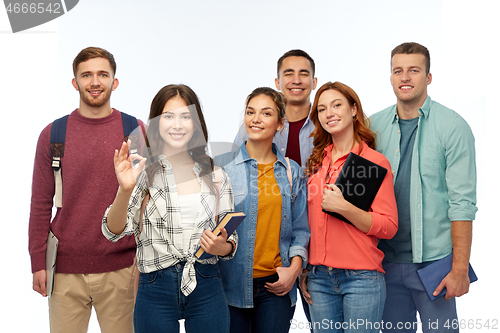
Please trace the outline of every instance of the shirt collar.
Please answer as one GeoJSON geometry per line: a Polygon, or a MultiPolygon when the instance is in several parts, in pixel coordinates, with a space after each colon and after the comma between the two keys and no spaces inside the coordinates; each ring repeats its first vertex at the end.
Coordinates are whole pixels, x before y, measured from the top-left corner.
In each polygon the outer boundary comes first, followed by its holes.
{"type": "MultiPolygon", "coordinates": [[[[312,109],[312,103],[310,103],[310,109],[305,121],[303,125],[304,126],[310,121],[311,121],[310,117],[312,109]]],[[[285,114],[284,120],[285,118],[285,123],[288,124],[289,124],[289,122],[285,114]]]]}
{"type": "Polygon", "coordinates": [[[429,115],[431,108],[431,104],[432,100],[431,100],[430,96],[427,96],[427,97],[422,106],[422,107],[419,108],[419,113],[423,115],[423,116],[427,118],[429,115]]]}
{"type": "MultiPolygon", "coordinates": [[[[429,95],[428,95],[422,106],[419,109],[419,115],[423,115],[426,119],[428,117],[431,109],[431,103],[432,101],[429,95]]],[[[395,123],[399,121],[399,118],[397,110],[397,104],[395,104],[392,109],[392,110],[394,114],[393,123],[395,123]]]]}
{"type": "MultiPolygon", "coordinates": [[[[246,148],[246,144],[247,140],[240,146],[240,150],[235,160],[236,164],[239,164],[248,161],[253,160],[249,155],[247,150],[246,148]]],[[[272,149],[273,153],[277,156],[277,162],[279,162],[284,166],[286,167],[287,163],[284,156],[280,153],[275,143],[272,143],[272,149]]]]}
{"type": "MultiPolygon", "coordinates": [[[[158,155],[156,158],[162,165],[164,167],[167,169],[172,169],[172,166],[168,159],[165,155],[158,155]]],[[[202,170],[202,169],[198,162],[195,161],[195,163],[193,169],[193,170],[197,177],[199,177],[202,170]]]]}
{"type": "MultiPolygon", "coordinates": [[[[333,143],[332,143],[324,149],[324,153],[323,164],[327,163],[329,163],[325,165],[328,165],[331,163],[331,154],[333,147],[333,143]]],[[[352,150],[348,153],[340,157],[338,160],[344,159],[348,158],[347,157],[351,152],[359,155],[360,151],[361,151],[362,145],[366,145],[367,144],[363,142],[365,141],[361,141],[361,143],[355,145],[352,150]]]]}

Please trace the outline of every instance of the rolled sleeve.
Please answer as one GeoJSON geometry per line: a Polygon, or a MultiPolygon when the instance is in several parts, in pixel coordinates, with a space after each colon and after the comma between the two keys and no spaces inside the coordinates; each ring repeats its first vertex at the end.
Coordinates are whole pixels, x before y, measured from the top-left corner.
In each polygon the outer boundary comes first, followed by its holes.
{"type": "Polygon", "coordinates": [[[397,208],[394,191],[393,178],[389,162],[384,158],[379,164],[388,170],[388,171],[371,206],[372,224],[367,234],[383,239],[390,239],[396,234],[398,227],[398,221],[397,208]]]}
{"type": "Polygon", "coordinates": [[[462,117],[456,117],[450,125],[447,144],[446,145],[446,183],[448,191],[449,203],[448,217],[450,221],[467,220],[474,220],[477,211],[476,202],[476,179],[475,142],[473,134],[469,126],[462,117]]]}
{"type": "Polygon", "coordinates": [[[127,220],[124,229],[121,234],[117,235],[111,232],[108,227],[107,222],[107,217],[110,209],[112,205],[108,207],[103,217],[102,222],[101,229],[104,236],[109,240],[114,243],[126,236],[134,234],[138,236],[140,232],[139,229],[139,225],[141,210],[142,203],[146,195],[147,189],[146,185],[147,181],[146,173],[144,171],[140,177],[134,189],[130,198],[127,210],[127,220]]]}
{"type": "Polygon", "coordinates": [[[119,235],[117,235],[110,231],[107,224],[107,216],[109,211],[111,207],[111,204],[107,209],[104,215],[102,222],[102,227],[101,229],[104,236],[110,241],[114,243],[116,242],[125,236],[125,230],[119,235]]]}

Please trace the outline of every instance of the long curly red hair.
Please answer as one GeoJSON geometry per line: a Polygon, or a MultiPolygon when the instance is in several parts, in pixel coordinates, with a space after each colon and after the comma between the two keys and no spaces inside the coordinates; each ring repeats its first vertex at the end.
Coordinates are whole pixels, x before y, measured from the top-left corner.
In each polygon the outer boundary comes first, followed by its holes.
{"type": "Polygon", "coordinates": [[[318,110],[317,110],[319,98],[323,92],[331,89],[340,92],[347,100],[351,107],[355,104],[357,107],[357,114],[353,122],[354,134],[354,141],[359,142],[364,141],[370,148],[375,149],[376,141],[375,143],[376,137],[374,132],[369,129],[369,120],[363,111],[359,97],[353,89],[346,85],[340,82],[327,82],[320,87],[316,93],[310,116],[311,121],[315,124],[315,129],[310,136],[314,137],[313,144],[314,145],[312,153],[308,161],[306,169],[306,175],[312,175],[321,166],[324,155],[324,149],[332,143],[332,135],[323,129],[318,118],[318,110]]]}

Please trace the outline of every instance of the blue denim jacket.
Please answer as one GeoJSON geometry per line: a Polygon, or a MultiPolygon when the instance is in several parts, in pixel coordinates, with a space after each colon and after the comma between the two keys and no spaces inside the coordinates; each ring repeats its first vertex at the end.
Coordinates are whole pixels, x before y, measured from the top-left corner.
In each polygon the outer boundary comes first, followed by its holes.
{"type": "MultiPolygon", "coordinates": [[[[305,168],[309,158],[312,153],[313,147],[313,137],[310,137],[310,135],[315,128],[315,126],[311,119],[308,116],[299,132],[299,142],[301,157],[301,164],[302,168],[305,168]]],[[[289,133],[289,122],[285,116],[285,121],[284,125],[280,131],[275,134],[273,141],[277,146],[281,154],[285,155],[287,150],[288,139],[289,133]]],[[[246,141],[248,137],[244,129],[244,125],[241,126],[236,136],[233,143],[238,146],[239,146],[246,141]]]]}
{"type": "MultiPolygon", "coordinates": [[[[246,214],[246,218],[237,229],[239,240],[238,248],[233,259],[225,262],[219,262],[224,288],[229,305],[244,308],[253,308],[253,269],[255,234],[257,222],[258,196],[257,178],[258,174],[258,164],[256,160],[249,157],[245,141],[238,150],[215,157],[214,161],[216,165],[221,166],[230,178],[234,195],[235,211],[242,211],[246,214]]],[[[291,259],[296,256],[300,256],[303,261],[303,267],[306,267],[308,254],[307,249],[310,236],[308,221],[306,181],[298,164],[290,160],[293,186],[291,190],[287,174],[287,162],[274,143],[272,150],[277,156],[277,160],[274,164],[274,173],[276,181],[282,194],[282,215],[279,246],[282,266],[289,267],[291,259]]],[[[296,282],[289,293],[292,305],[295,305],[297,298],[297,284],[296,282]]]]}

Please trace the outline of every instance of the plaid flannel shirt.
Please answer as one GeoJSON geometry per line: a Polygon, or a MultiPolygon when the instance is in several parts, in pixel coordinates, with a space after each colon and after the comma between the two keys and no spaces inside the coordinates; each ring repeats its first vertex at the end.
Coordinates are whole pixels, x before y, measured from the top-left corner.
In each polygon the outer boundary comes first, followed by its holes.
{"type": "MultiPolygon", "coordinates": [[[[163,269],[184,261],[186,262],[182,275],[181,290],[186,297],[196,288],[196,276],[193,264],[197,261],[203,264],[216,264],[219,256],[214,256],[200,261],[193,255],[199,246],[199,240],[206,229],[214,229],[216,225],[215,218],[217,207],[216,197],[212,194],[208,186],[200,177],[201,167],[196,162],[193,170],[201,186],[200,205],[192,208],[197,210],[198,214],[189,244],[183,243],[181,216],[175,179],[172,167],[166,157],[162,155],[158,158],[163,167],[155,174],[152,186],[148,188],[146,172],[144,171],[139,178],[129,201],[127,220],[124,231],[119,235],[114,234],[107,228],[107,220],[108,208],[103,218],[102,230],[105,237],[114,243],[126,235],[135,235],[137,242],[137,264],[140,272],[147,273],[163,269]],[[139,229],[139,221],[142,202],[149,189],[150,198],[144,211],[142,233],[139,229]]],[[[211,175],[215,183],[216,179],[215,173],[221,172],[220,182],[219,209],[219,217],[234,209],[233,196],[230,180],[225,172],[221,169],[216,171],[211,175]]],[[[235,231],[230,237],[237,245],[237,235],[235,231]]],[[[225,260],[232,259],[234,252],[228,256],[219,258],[225,260]]]]}

